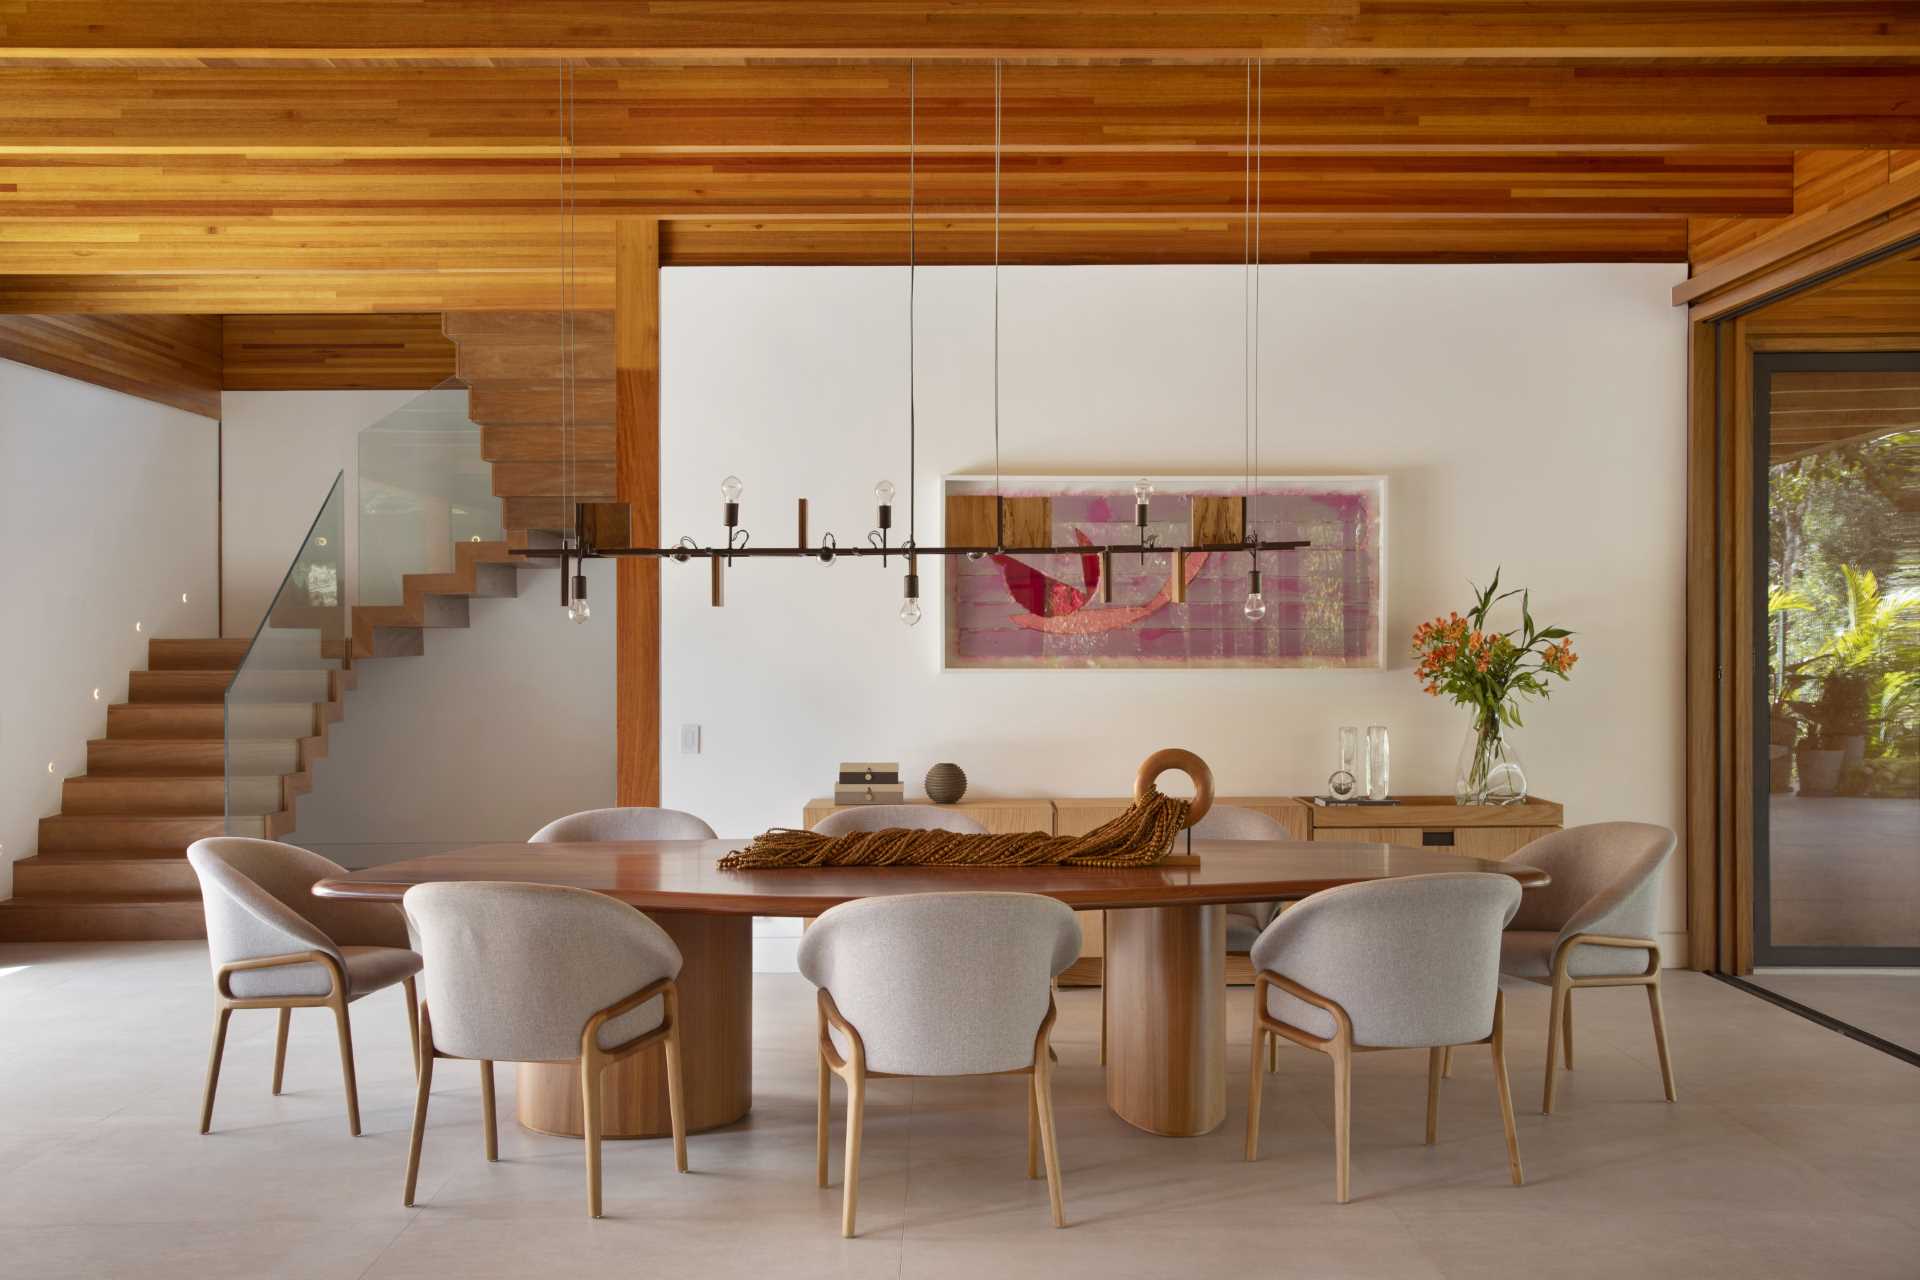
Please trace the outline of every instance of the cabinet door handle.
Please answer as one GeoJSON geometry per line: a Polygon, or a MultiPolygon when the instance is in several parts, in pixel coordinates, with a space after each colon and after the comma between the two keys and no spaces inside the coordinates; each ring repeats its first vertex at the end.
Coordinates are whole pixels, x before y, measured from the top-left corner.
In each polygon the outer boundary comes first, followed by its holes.
{"type": "Polygon", "coordinates": [[[1455,842],[1455,832],[1451,830],[1423,830],[1421,842],[1424,847],[1452,847],[1455,842]]]}

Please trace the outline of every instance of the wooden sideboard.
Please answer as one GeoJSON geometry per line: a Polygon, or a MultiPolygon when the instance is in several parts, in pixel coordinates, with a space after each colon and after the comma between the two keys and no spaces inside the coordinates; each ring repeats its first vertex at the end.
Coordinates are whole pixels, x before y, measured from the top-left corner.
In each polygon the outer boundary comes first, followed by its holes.
{"type": "Polygon", "coordinates": [[[1466,856],[1502,860],[1538,837],[1563,826],[1563,809],[1558,803],[1534,797],[1515,805],[1461,806],[1450,797],[1407,796],[1390,805],[1319,805],[1309,797],[1298,797],[1313,841],[1377,842],[1442,849],[1466,856]]]}
{"type": "MultiPolygon", "coordinates": [[[[1534,798],[1513,806],[1459,806],[1450,797],[1408,796],[1391,805],[1323,806],[1300,796],[1219,796],[1215,805],[1247,808],[1268,814],[1283,825],[1293,840],[1379,842],[1437,849],[1478,858],[1503,859],[1539,836],[1562,827],[1562,808],[1558,803],[1534,798]]],[[[1038,831],[1056,835],[1081,835],[1122,814],[1132,802],[1128,797],[976,800],[945,807],[965,813],[996,834],[1038,831]]],[[[1100,985],[1104,942],[1103,912],[1078,911],[1084,941],[1081,958],[1060,977],[1062,986],[1100,985]]],[[[843,806],[818,798],[805,805],[803,823],[809,829],[843,806]]],[[[1252,981],[1243,955],[1228,965],[1228,983],[1239,985],[1252,981]]],[[[928,800],[906,802],[931,805],[928,800]]]]}

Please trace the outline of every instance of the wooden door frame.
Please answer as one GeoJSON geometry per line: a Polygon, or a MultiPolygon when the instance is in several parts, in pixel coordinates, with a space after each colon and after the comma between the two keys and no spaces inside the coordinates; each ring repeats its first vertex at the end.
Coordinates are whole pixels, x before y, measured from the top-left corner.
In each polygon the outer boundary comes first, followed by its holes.
{"type": "Polygon", "coordinates": [[[1685,823],[1689,968],[1740,975],[1752,972],[1755,961],[1755,851],[1764,766],[1756,747],[1757,668],[1752,623],[1767,569],[1757,558],[1756,465],[1753,403],[1754,357],[1758,352],[1885,349],[1889,341],[1861,335],[1780,339],[1749,333],[1746,317],[1762,308],[1920,247],[1915,226],[1893,241],[1884,222],[1764,274],[1772,288],[1755,297],[1742,286],[1702,297],[1689,312],[1685,722],[1685,823]]]}

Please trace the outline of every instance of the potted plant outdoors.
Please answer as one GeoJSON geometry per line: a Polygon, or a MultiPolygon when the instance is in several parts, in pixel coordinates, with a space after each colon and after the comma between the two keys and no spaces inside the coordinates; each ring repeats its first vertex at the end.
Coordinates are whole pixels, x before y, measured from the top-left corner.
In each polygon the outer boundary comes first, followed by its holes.
{"type": "Polygon", "coordinates": [[[1459,804],[1515,804],[1527,798],[1527,780],[1509,731],[1521,727],[1520,698],[1550,696],[1549,676],[1565,681],[1577,659],[1570,645],[1571,631],[1558,627],[1536,627],[1530,611],[1530,592],[1520,589],[1498,593],[1499,570],[1464,618],[1456,612],[1419,625],[1412,635],[1412,653],[1418,660],[1415,672],[1429,695],[1448,696],[1469,710],[1471,717],[1456,768],[1455,795],[1459,804]],[[1521,626],[1507,631],[1489,630],[1488,617],[1499,602],[1520,595],[1521,626]]]}
{"type": "Polygon", "coordinates": [[[1800,793],[1808,795],[1833,795],[1838,789],[1839,780],[1854,742],[1864,745],[1867,692],[1867,681],[1864,673],[1836,669],[1824,676],[1820,693],[1812,703],[1799,704],[1814,730],[1811,738],[1798,750],[1800,793]]]}
{"type": "Polygon", "coordinates": [[[1842,565],[1847,594],[1848,622],[1804,664],[1821,678],[1821,690],[1814,702],[1793,704],[1814,727],[1816,740],[1800,752],[1802,792],[1815,795],[1834,794],[1844,770],[1864,764],[1873,690],[1890,671],[1908,669],[1916,653],[1915,631],[1920,629],[1920,592],[1909,590],[1881,593],[1874,573],[1842,565]]]}

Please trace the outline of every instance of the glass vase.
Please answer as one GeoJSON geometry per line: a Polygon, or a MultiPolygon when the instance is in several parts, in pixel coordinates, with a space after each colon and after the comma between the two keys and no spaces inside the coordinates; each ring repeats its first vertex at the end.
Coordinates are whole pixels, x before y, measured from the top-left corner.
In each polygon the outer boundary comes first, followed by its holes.
{"type": "Polygon", "coordinates": [[[1527,782],[1521,760],[1511,738],[1512,731],[1493,713],[1476,713],[1470,723],[1457,760],[1455,790],[1456,801],[1463,805],[1504,805],[1522,803],[1527,797],[1527,782]]]}

